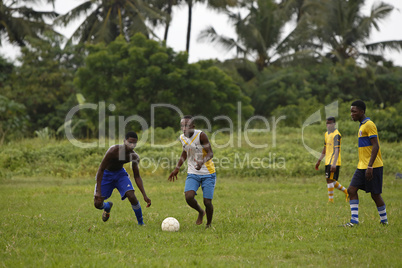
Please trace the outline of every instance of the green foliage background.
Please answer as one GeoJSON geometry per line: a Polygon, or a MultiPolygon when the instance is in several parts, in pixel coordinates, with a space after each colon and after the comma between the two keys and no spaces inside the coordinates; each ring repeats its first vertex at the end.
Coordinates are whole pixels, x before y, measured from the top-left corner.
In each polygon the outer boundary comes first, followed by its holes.
{"type": "MultiPolygon", "coordinates": [[[[226,120],[215,120],[217,116],[225,116],[231,119],[236,127],[239,112],[243,123],[253,115],[268,117],[287,116],[283,122],[288,126],[300,127],[309,116],[323,106],[338,100],[340,110],[345,112],[337,119],[341,122],[348,122],[347,111],[351,102],[356,99],[364,99],[368,104],[367,115],[371,116],[381,131],[383,140],[399,141],[402,134],[402,68],[398,67],[373,65],[361,66],[351,59],[342,64],[324,60],[319,63],[311,62],[301,65],[295,64],[291,66],[268,66],[259,72],[251,62],[244,60],[230,60],[223,63],[211,60],[188,64],[188,54],[182,52],[177,53],[163,44],[146,38],[139,33],[128,42],[121,37],[107,45],[101,43],[87,47],[89,53],[85,57],[77,52],[79,47],[67,47],[63,50],[49,43],[31,42],[36,50],[23,49],[24,64],[18,67],[10,65],[6,60],[1,60],[4,71],[1,79],[3,96],[26,107],[24,115],[30,119],[2,137],[5,142],[17,138],[19,133],[26,137],[33,137],[46,128],[49,136],[63,137],[66,114],[77,104],[95,104],[98,109],[84,109],[75,114],[72,123],[74,136],[81,138],[97,138],[100,124],[108,127],[111,116],[118,122],[134,115],[139,116],[150,126],[151,122],[151,113],[154,112],[153,127],[176,127],[180,114],[171,108],[152,108],[152,104],[164,104],[174,106],[183,113],[202,116],[213,122],[214,129],[227,125],[226,120]],[[101,103],[105,105],[105,121],[100,123],[99,118],[101,103]],[[78,92],[85,98],[77,102],[78,92]]],[[[2,120],[4,130],[6,120],[12,120],[15,116],[10,107],[0,103],[4,112],[2,120]]],[[[146,131],[138,122],[132,122],[126,127],[138,131],[146,131]]],[[[106,136],[118,136],[117,127],[114,132],[106,132],[106,136]]]]}

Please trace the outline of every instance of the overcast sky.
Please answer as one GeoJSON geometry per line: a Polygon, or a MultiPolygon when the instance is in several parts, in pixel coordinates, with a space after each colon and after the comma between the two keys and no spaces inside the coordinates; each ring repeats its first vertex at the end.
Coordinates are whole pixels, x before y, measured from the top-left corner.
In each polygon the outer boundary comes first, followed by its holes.
{"type": "MultiPolygon", "coordinates": [[[[209,25],[213,25],[216,31],[221,34],[235,38],[235,32],[229,24],[226,16],[206,9],[205,5],[201,4],[196,4],[193,9],[192,36],[191,35],[189,62],[195,62],[202,59],[216,58],[220,60],[224,60],[235,56],[235,51],[227,52],[221,48],[211,44],[197,42],[198,34],[209,25]]],[[[395,7],[390,16],[380,24],[381,32],[374,31],[370,41],[374,42],[392,40],[402,40],[402,0],[381,0],[392,5],[395,7]]],[[[168,38],[167,45],[171,47],[176,51],[181,51],[185,50],[187,25],[187,8],[185,6],[173,9],[173,19],[168,38]]],[[[64,14],[84,1],[82,0],[56,0],[55,9],[57,13],[64,14]]],[[[19,50],[14,48],[11,45],[7,44],[0,48],[1,54],[12,60],[14,60],[19,50]]],[[[392,59],[396,65],[402,66],[402,53],[394,52],[385,52],[386,59],[392,59]]],[[[80,21],[77,21],[77,24],[66,29],[58,29],[65,37],[70,37],[80,21]]],[[[378,0],[366,0],[366,4],[365,8],[362,12],[368,14],[373,3],[380,1],[378,0]]],[[[161,27],[155,31],[162,40],[164,29],[161,27]]],[[[47,7],[41,6],[36,9],[44,10],[47,7]]]]}

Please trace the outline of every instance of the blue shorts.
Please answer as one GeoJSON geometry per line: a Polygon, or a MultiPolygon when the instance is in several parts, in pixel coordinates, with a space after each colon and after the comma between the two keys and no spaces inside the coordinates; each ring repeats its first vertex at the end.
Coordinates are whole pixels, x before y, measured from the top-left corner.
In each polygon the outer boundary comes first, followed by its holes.
{"type": "MultiPolygon", "coordinates": [[[[111,195],[114,189],[117,188],[120,193],[122,201],[126,198],[126,192],[130,190],[134,190],[130,179],[128,174],[124,168],[121,169],[117,171],[113,171],[105,170],[103,174],[103,178],[101,184],[101,194],[104,199],[108,199],[111,195]]],[[[95,186],[95,193],[96,191],[96,184],[95,186]]]]}
{"type": "Polygon", "coordinates": [[[192,190],[196,192],[201,185],[203,193],[203,198],[209,199],[213,199],[213,197],[216,181],[216,173],[212,174],[204,175],[188,174],[187,177],[185,184],[185,188],[184,192],[186,192],[192,190]]]}
{"type": "Polygon", "coordinates": [[[382,192],[383,178],[383,167],[379,167],[377,168],[373,168],[373,177],[371,181],[366,180],[365,175],[366,169],[356,169],[351,181],[350,186],[353,186],[359,189],[366,191],[366,193],[370,192],[374,194],[381,194],[382,192]]]}

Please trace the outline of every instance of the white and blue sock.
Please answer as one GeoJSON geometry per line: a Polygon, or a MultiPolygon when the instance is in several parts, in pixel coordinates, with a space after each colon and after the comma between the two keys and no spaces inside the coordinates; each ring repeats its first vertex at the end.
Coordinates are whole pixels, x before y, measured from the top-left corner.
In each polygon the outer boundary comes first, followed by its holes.
{"type": "Polygon", "coordinates": [[[386,223],[384,222],[388,222],[387,217],[386,208],[385,203],[383,206],[379,207],[377,207],[378,212],[380,217],[381,222],[386,223]]]}
{"type": "Polygon", "coordinates": [[[350,222],[356,224],[360,223],[359,222],[358,215],[358,210],[359,200],[357,199],[355,200],[350,200],[351,217],[351,218],[350,222]]]}
{"type": "Polygon", "coordinates": [[[143,225],[144,224],[143,219],[142,210],[139,202],[138,201],[137,205],[132,205],[132,208],[135,214],[139,225],[143,225]]]}

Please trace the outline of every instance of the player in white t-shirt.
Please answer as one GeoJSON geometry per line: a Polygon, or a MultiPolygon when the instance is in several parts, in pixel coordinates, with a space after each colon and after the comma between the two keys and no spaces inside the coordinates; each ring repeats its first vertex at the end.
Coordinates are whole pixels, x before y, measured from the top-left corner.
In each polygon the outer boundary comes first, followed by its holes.
{"type": "Polygon", "coordinates": [[[183,146],[183,150],[180,158],[175,168],[169,177],[169,181],[177,180],[177,175],[182,164],[187,160],[188,164],[188,173],[185,185],[185,198],[189,206],[198,211],[199,214],[196,223],[198,225],[202,224],[205,213],[207,217],[206,229],[211,226],[213,214],[213,207],[212,202],[216,181],[216,174],[214,164],[212,160],[213,156],[213,152],[210,143],[206,134],[200,130],[196,130],[193,121],[193,117],[188,115],[183,117],[180,123],[183,133],[180,137],[180,140],[183,146]],[[203,193],[203,200],[205,207],[205,211],[201,208],[195,198],[196,192],[201,185],[203,193]]]}

